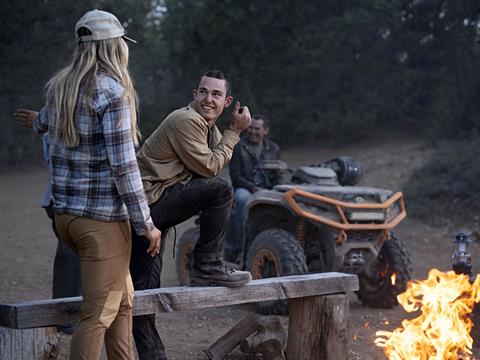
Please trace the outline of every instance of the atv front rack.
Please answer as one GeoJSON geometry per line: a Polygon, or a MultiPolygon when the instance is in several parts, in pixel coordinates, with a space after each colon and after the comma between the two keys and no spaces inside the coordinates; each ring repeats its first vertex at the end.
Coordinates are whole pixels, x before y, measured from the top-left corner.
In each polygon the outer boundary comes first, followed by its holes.
{"type": "Polygon", "coordinates": [[[347,239],[346,231],[353,230],[383,230],[385,239],[389,239],[388,231],[398,225],[406,216],[406,211],[402,193],[398,192],[382,203],[353,203],[341,201],[336,199],[298,189],[291,189],[284,194],[285,199],[289,206],[298,216],[312,220],[329,226],[339,231],[337,239],[337,243],[342,243],[347,239]],[[333,220],[319,214],[316,214],[301,208],[296,199],[296,197],[311,199],[317,202],[329,205],[335,207],[341,222],[333,220]],[[378,210],[383,210],[384,220],[380,223],[350,223],[345,213],[345,209],[378,210]],[[391,219],[387,219],[387,209],[398,201],[400,212],[391,219]]]}

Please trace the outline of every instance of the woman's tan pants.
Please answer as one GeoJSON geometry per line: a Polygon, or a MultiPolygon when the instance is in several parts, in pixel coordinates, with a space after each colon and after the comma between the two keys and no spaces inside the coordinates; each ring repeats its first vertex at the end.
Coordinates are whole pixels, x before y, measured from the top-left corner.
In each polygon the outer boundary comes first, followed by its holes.
{"type": "Polygon", "coordinates": [[[108,359],[133,359],[132,330],[132,311],[133,287],[129,271],[129,265],[131,249],[131,236],[129,222],[104,222],[76,216],[66,215],[56,215],[55,220],[57,229],[60,236],[79,255],[82,280],[82,289],[83,301],[81,307],[80,319],[71,341],[70,360],[95,360],[100,358],[102,346],[104,340],[108,359]]]}

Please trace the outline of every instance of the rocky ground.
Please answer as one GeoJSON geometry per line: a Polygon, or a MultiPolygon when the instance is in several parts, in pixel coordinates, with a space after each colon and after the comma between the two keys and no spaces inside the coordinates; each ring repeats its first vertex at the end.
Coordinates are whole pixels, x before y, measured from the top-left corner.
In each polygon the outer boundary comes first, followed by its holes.
{"type": "MultiPolygon", "coordinates": [[[[47,218],[39,206],[40,199],[47,177],[46,171],[37,169],[4,173],[0,174],[0,202],[2,206],[0,240],[0,303],[24,300],[49,298],[51,293],[52,266],[56,243],[47,218]]],[[[361,184],[397,190],[401,190],[412,174],[425,160],[430,151],[421,140],[396,139],[382,143],[372,143],[332,149],[312,145],[284,151],[283,157],[291,167],[321,162],[342,155],[352,156],[363,164],[365,174],[361,184]]],[[[252,304],[218,309],[159,315],[157,325],[166,345],[169,359],[186,360],[206,359],[204,350],[227,331],[247,313],[253,311],[252,304]]],[[[412,217],[408,217],[396,230],[397,235],[405,241],[414,264],[414,279],[424,279],[431,268],[446,270],[451,269],[452,235],[455,226],[445,219],[445,227],[431,227],[412,217]]],[[[399,307],[389,310],[364,308],[352,293],[350,299],[349,336],[349,359],[386,359],[381,349],[375,346],[376,330],[392,330],[400,325],[401,320],[409,316],[399,307]]],[[[169,239],[166,250],[163,277],[163,286],[175,286],[177,282],[172,251],[173,240],[169,239]]],[[[70,337],[62,334],[61,343],[61,359],[67,359],[70,337]]],[[[177,226],[177,238],[190,226],[191,221],[177,226]]],[[[236,349],[229,359],[248,359],[236,349]]],[[[287,326],[288,318],[282,317],[282,323],[287,326]]],[[[478,244],[474,243],[474,252],[478,252],[478,244]]],[[[435,217],[435,208],[431,213],[435,217]]]]}

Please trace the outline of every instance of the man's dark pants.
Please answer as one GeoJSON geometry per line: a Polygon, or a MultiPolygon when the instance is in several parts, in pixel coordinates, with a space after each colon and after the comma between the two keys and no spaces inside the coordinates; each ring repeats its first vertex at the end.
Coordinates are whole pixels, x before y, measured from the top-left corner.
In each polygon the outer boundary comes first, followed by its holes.
{"type": "MultiPolygon", "coordinates": [[[[152,218],[157,228],[162,231],[162,235],[166,234],[167,229],[184,221],[200,212],[200,238],[194,250],[194,262],[201,263],[220,261],[223,257],[223,246],[225,233],[233,201],[233,190],[231,184],[225,179],[218,177],[203,178],[197,177],[184,184],[177,184],[165,190],[159,200],[150,206],[152,218]]],[[[162,267],[162,258],[165,247],[165,240],[163,236],[159,255],[152,257],[146,253],[149,243],[147,238],[133,234],[131,259],[130,268],[135,290],[149,289],[160,287],[160,279],[162,267]]],[[[166,359],[164,346],[155,327],[155,315],[133,317],[133,333],[140,360],[166,359]]]]}

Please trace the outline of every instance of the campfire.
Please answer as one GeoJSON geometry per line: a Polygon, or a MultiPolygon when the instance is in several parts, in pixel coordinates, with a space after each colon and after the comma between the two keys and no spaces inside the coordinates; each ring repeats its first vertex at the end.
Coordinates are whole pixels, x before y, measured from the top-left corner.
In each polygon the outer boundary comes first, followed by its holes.
{"type": "Polygon", "coordinates": [[[458,274],[454,271],[442,272],[433,268],[429,273],[427,280],[409,282],[406,291],[398,296],[398,301],[407,312],[411,313],[419,311],[420,315],[410,320],[403,320],[400,327],[391,332],[387,331],[376,331],[376,345],[383,348],[389,360],[442,360],[471,359],[473,340],[470,333],[474,325],[470,315],[476,302],[480,301],[480,276],[473,283],[468,275],[458,274]]]}

